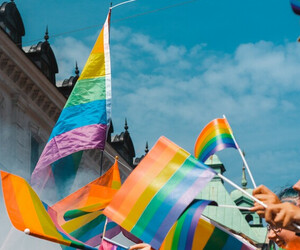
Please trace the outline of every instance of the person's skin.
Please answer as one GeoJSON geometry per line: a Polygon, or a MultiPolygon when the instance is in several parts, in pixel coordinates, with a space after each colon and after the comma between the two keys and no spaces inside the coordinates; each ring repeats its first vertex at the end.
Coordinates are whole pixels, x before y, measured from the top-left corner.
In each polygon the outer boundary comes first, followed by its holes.
{"type": "Polygon", "coordinates": [[[296,235],[293,231],[282,229],[270,229],[268,232],[268,237],[271,241],[272,240],[281,248],[289,250],[293,250],[300,249],[300,237],[296,235]]]}
{"type": "Polygon", "coordinates": [[[296,229],[294,226],[295,223],[299,225],[300,223],[300,208],[290,203],[286,202],[287,203],[283,203],[270,205],[265,209],[265,214],[264,214],[266,222],[273,226],[283,228],[294,231],[295,232],[299,232],[299,229],[296,229]]]}
{"type": "MultiPolygon", "coordinates": [[[[265,186],[263,185],[261,185],[259,186],[253,190],[253,196],[255,197],[267,205],[267,206],[273,204],[280,204],[281,202],[280,200],[275,193],[274,193],[265,186]]],[[[256,212],[259,216],[264,218],[265,216],[265,207],[256,202],[254,202],[254,206],[250,210],[256,212]]]]}
{"type": "MultiPolygon", "coordinates": [[[[298,249],[300,249],[300,237],[295,234],[295,232],[289,230],[278,228],[274,228],[276,227],[269,226],[268,229],[268,237],[269,239],[274,241],[280,248],[291,250],[298,249]]],[[[288,202],[293,204],[297,204],[298,198],[296,197],[286,197],[281,200],[284,204],[284,202],[288,202]]]]}
{"type": "MultiPolygon", "coordinates": [[[[300,224],[300,208],[290,203],[282,203],[276,195],[266,187],[262,185],[253,190],[253,196],[254,196],[266,204],[269,207],[265,208],[256,202],[254,203],[254,207],[251,208],[251,211],[255,211],[259,216],[264,218],[269,224],[277,227],[281,227],[298,232],[300,231],[294,227],[292,223],[300,224]]],[[[300,180],[292,187],[297,191],[300,186],[300,180]]]]}
{"type": "Polygon", "coordinates": [[[131,246],[129,250],[152,250],[151,246],[149,244],[143,243],[139,243],[141,244],[138,244],[131,246]]]}
{"type": "Polygon", "coordinates": [[[300,179],[295,185],[294,183],[293,189],[299,193],[299,198],[300,196],[300,179]]]}

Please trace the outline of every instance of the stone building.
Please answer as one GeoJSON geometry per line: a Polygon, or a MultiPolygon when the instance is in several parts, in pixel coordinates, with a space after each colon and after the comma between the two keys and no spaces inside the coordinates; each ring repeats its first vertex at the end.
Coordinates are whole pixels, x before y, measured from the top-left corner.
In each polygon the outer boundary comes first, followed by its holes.
{"type": "MultiPolygon", "coordinates": [[[[78,78],[79,71],[76,65],[75,75],[68,78],[57,88],[55,75],[59,70],[54,53],[49,42],[48,30],[46,30],[44,40],[27,47],[22,48],[22,38],[25,34],[24,23],[14,1],[0,3],[0,169],[19,175],[29,180],[32,172],[67,99],[78,78]]],[[[113,136],[113,126],[110,127],[109,134],[102,160],[100,150],[91,150],[84,152],[75,182],[71,188],[70,192],[98,177],[100,172],[104,173],[112,164],[115,156],[119,156],[119,167],[122,180],[126,178],[132,170],[135,154],[134,146],[128,131],[128,126],[126,120],[125,131],[113,136]],[[102,162],[102,168],[100,171],[100,162],[102,162]]],[[[12,230],[1,197],[0,202],[0,247],[12,230]]],[[[54,244],[42,242],[54,249],[61,249],[54,244]]],[[[29,237],[21,241],[27,242],[29,237]]],[[[30,249],[34,249],[34,242],[30,249]]]]}
{"type": "MultiPolygon", "coordinates": [[[[0,169],[19,175],[29,180],[31,174],[66,101],[79,76],[79,68],[75,65],[75,75],[67,77],[58,88],[55,76],[59,70],[54,53],[49,42],[48,30],[45,34],[44,40],[27,47],[22,48],[22,38],[25,34],[25,28],[20,14],[15,3],[11,1],[2,3],[0,7],[0,169]]],[[[84,152],[78,174],[71,190],[83,185],[99,176],[100,172],[104,173],[114,161],[114,156],[119,156],[119,167],[122,179],[126,178],[134,167],[141,161],[144,156],[135,158],[135,152],[128,128],[127,120],[125,120],[124,132],[113,136],[114,131],[112,122],[108,135],[105,151],[102,158],[99,150],[91,150],[84,152]],[[101,160],[104,167],[100,170],[101,160]]],[[[208,207],[203,214],[227,227],[244,234],[250,240],[261,246],[265,243],[266,230],[262,225],[260,218],[248,211],[214,207],[208,207]]],[[[11,227],[4,206],[2,197],[0,197],[0,248],[7,249],[61,249],[58,245],[26,236],[11,227]]],[[[237,191],[233,191],[230,195],[226,190],[221,180],[216,176],[199,195],[198,198],[215,200],[220,204],[247,206],[252,206],[253,202],[237,191]]],[[[212,156],[206,163],[217,171],[223,173],[226,169],[216,156],[212,156]]],[[[243,185],[246,190],[245,178],[243,178],[243,185]]],[[[148,142],[144,153],[148,153],[148,142]]]]}

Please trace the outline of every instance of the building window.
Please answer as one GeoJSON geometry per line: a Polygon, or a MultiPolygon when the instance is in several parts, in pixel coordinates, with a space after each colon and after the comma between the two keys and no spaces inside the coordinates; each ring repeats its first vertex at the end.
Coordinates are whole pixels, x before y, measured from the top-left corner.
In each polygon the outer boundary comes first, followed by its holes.
{"type": "Polygon", "coordinates": [[[40,145],[38,141],[32,136],[31,137],[31,173],[32,173],[38,161],[39,157],[39,147],[40,145]]]}

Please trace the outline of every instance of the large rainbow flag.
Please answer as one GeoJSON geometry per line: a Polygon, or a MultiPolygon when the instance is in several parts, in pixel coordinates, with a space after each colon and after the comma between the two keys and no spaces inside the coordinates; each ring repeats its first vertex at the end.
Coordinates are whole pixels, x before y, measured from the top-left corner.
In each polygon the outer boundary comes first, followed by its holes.
{"type": "Polygon", "coordinates": [[[300,0],[290,0],[290,2],[292,9],[295,14],[300,15],[300,0]]]}
{"type": "Polygon", "coordinates": [[[199,135],[196,141],[194,149],[194,156],[202,162],[204,162],[212,155],[216,152],[224,149],[229,147],[238,148],[234,141],[232,131],[226,119],[227,118],[219,118],[213,120],[205,126],[199,135]]]}
{"type": "MultiPolygon", "coordinates": [[[[89,245],[94,246],[100,245],[101,237],[105,223],[106,218],[103,214],[103,210],[110,202],[115,194],[121,186],[121,182],[117,159],[113,165],[105,174],[53,205],[51,208],[57,212],[57,217],[58,223],[63,229],[66,232],[75,238],[89,245]]],[[[105,229],[110,238],[120,233],[121,229],[117,224],[110,222],[105,229]]]]}
{"type": "Polygon", "coordinates": [[[161,250],[196,250],[200,249],[209,250],[251,250],[256,248],[240,237],[233,234],[224,228],[202,216],[202,213],[205,208],[210,202],[206,200],[197,200],[184,212],[173,226],[167,235],[160,249],[161,250]]]}
{"type": "Polygon", "coordinates": [[[128,177],[109,205],[104,209],[104,214],[126,230],[158,250],[168,232],[180,215],[196,196],[216,174],[215,172],[196,159],[183,149],[164,137],[161,137],[150,151],[128,177]]]}
{"type": "Polygon", "coordinates": [[[69,98],[66,103],[43,151],[32,175],[31,181],[34,186],[43,189],[49,179],[56,182],[60,180],[65,180],[76,173],[81,157],[80,151],[88,149],[98,148],[103,150],[105,145],[107,130],[110,121],[111,113],[111,77],[110,60],[109,37],[109,33],[110,11],[105,22],[105,23],[82,72],[69,98]]]}
{"type": "Polygon", "coordinates": [[[18,176],[2,171],[1,174],[3,195],[7,211],[10,219],[15,228],[25,232],[32,236],[80,249],[85,249],[96,250],[96,248],[87,245],[81,242],[69,235],[58,225],[57,220],[51,220],[56,217],[55,211],[50,208],[46,204],[42,202],[34,191],[24,179],[18,176]]]}

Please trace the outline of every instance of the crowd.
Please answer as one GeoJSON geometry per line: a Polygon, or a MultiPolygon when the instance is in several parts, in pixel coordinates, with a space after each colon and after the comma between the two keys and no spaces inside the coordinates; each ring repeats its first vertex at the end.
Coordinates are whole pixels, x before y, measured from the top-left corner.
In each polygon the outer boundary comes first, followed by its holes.
{"type": "Polygon", "coordinates": [[[253,195],[268,206],[266,208],[256,202],[254,204],[252,211],[254,211],[268,223],[268,238],[273,241],[281,248],[291,250],[300,250],[300,179],[293,187],[289,187],[282,190],[278,195],[278,196],[266,187],[262,185],[253,190],[253,195]]]}
{"type": "MultiPolygon", "coordinates": [[[[256,202],[255,201],[254,206],[251,210],[256,212],[260,217],[265,218],[265,220],[268,224],[268,238],[273,241],[281,248],[289,250],[300,250],[300,179],[293,187],[289,187],[285,188],[277,195],[267,188],[266,186],[262,185],[253,190],[253,196],[263,202],[268,207],[266,208],[263,206],[256,202]]],[[[135,250],[139,249],[146,250],[151,250],[151,246],[147,244],[141,243],[143,244],[138,244],[131,247],[130,250],[135,250]]]]}

